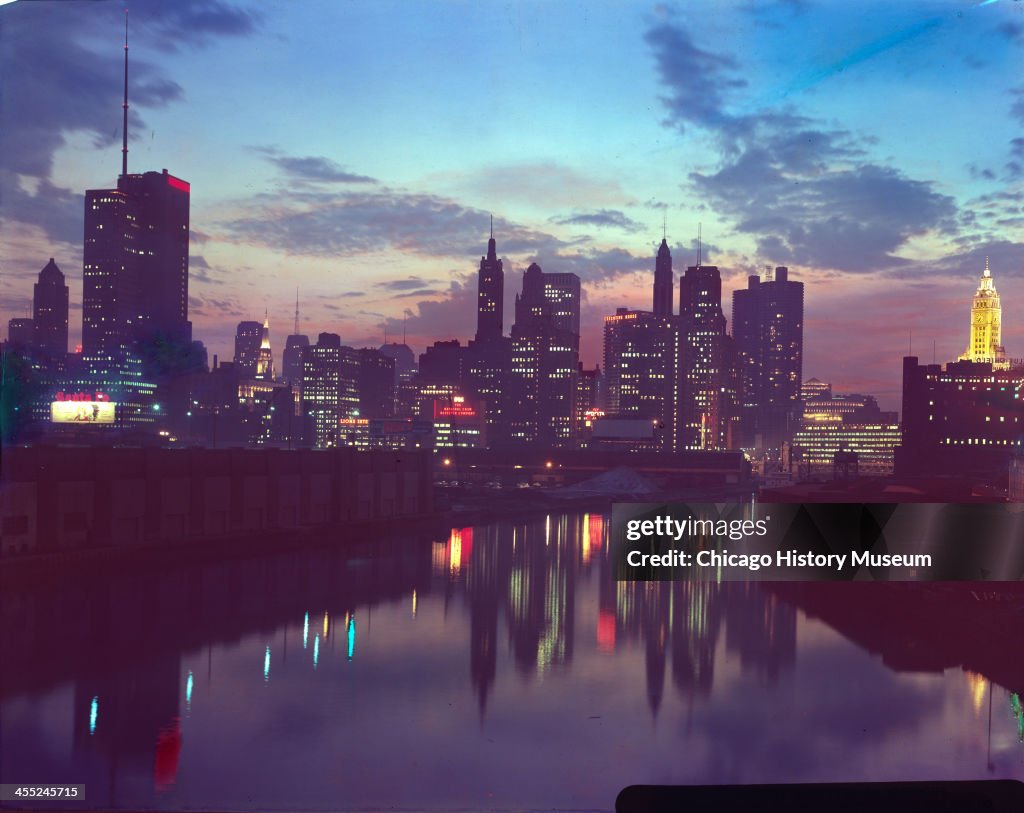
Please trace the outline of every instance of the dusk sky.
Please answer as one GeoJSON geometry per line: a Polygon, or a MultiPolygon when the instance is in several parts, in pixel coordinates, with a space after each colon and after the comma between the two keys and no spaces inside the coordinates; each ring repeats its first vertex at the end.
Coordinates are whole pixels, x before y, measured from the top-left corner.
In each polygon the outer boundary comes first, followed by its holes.
{"type": "MultiPolygon", "coordinates": [[[[190,319],[212,355],[230,359],[235,324],[268,311],[278,365],[299,287],[303,333],[338,332],[346,344],[375,346],[406,328],[414,351],[437,339],[470,338],[475,326],[476,269],[486,245],[490,213],[506,275],[506,333],[526,265],[578,273],[584,282],[582,361],[600,363],[602,318],[622,306],[650,309],[655,253],[665,217],[677,275],[696,260],[697,223],[703,223],[704,260],[723,269],[725,313],[731,324],[731,291],[761,266],[784,264],[805,284],[805,373],[898,407],[901,359],[913,331],[914,350],[926,360],[950,361],[967,346],[970,301],[987,254],[1003,302],[1004,343],[1010,356],[1024,357],[1024,0],[853,3],[818,0],[703,2],[672,6],[611,2],[255,2],[130,0],[130,172],[166,169],[191,183],[190,319]]],[[[52,255],[69,279],[72,346],[81,335],[83,192],[113,185],[120,167],[123,2],[41,1],[0,7],[0,215],[0,319],[27,315],[35,277],[52,255]]]]}

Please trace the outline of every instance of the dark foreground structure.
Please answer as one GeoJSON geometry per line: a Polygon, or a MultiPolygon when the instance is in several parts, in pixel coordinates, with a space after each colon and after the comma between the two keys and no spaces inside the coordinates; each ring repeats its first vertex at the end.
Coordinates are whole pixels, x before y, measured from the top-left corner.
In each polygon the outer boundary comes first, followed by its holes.
{"type": "Polygon", "coordinates": [[[309,450],[181,449],[36,446],[5,448],[0,459],[0,556],[104,546],[127,547],[210,539],[307,527],[327,527],[345,523],[424,516],[432,511],[431,458],[427,452],[360,451],[348,448],[317,451],[309,450]]]}

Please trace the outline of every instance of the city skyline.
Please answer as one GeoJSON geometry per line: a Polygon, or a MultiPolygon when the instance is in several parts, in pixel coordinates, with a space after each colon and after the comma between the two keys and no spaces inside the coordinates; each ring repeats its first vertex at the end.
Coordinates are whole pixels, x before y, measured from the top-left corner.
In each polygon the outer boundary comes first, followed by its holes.
{"type": "MultiPolygon", "coordinates": [[[[442,5],[396,19],[390,7],[304,8],[286,17],[266,4],[236,5],[211,1],[168,10],[133,2],[129,172],[169,169],[193,183],[189,316],[212,355],[229,358],[235,323],[268,312],[279,355],[299,286],[303,333],[339,332],[346,344],[375,346],[404,328],[417,351],[439,339],[467,339],[475,333],[476,264],[487,239],[491,212],[505,269],[505,326],[522,273],[535,260],[549,273],[578,273],[583,283],[581,358],[589,367],[600,360],[602,319],[620,307],[649,309],[655,252],[665,223],[678,268],[694,262],[697,223],[704,223],[706,261],[722,269],[723,299],[766,264],[786,264],[807,286],[805,372],[848,390],[875,392],[886,407],[898,402],[900,362],[912,330],[917,354],[948,361],[962,351],[968,328],[965,307],[987,254],[1007,305],[1003,339],[1009,355],[1022,355],[1024,320],[1014,318],[1024,297],[1024,251],[1017,240],[1024,173],[1018,118],[1024,118],[1024,90],[1013,79],[1024,29],[1024,9],[1012,3],[877,6],[869,19],[826,3],[735,4],[717,15],[644,6],[581,8],[573,5],[460,8],[442,5]],[[839,43],[806,42],[826,26],[844,32],[839,43]],[[470,51],[479,71],[462,71],[462,41],[484,44],[470,51]],[[285,94],[298,82],[311,99],[300,108],[285,94]],[[328,29],[350,46],[326,53],[328,29]],[[920,149],[921,126],[941,135],[920,149]],[[225,93],[236,99],[223,117],[225,93]],[[865,320],[876,333],[863,341],[865,320]]],[[[71,343],[80,342],[82,194],[111,184],[119,163],[122,11],[102,4],[12,4],[0,11],[9,34],[0,52],[7,76],[14,74],[4,144],[3,322],[28,310],[32,278],[52,255],[72,288],[71,343]],[[91,85],[72,100],[69,80],[77,66],[91,85]]]]}

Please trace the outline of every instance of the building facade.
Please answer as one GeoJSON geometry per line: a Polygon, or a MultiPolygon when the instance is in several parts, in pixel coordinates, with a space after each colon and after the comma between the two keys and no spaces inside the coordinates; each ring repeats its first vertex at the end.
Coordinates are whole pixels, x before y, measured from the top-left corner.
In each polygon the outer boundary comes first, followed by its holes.
{"type": "Polygon", "coordinates": [[[120,360],[136,343],[168,342],[191,343],[191,325],[188,320],[188,272],[190,184],[164,171],[120,175],[115,189],[87,190],[85,200],[85,222],[83,252],[83,356],[102,360],[120,360]]]}
{"type": "Polygon", "coordinates": [[[843,453],[855,453],[859,473],[872,476],[887,476],[893,474],[895,451],[901,440],[901,430],[896,412],[881,411],[874,397],[855,394],[832,394],[829,387],[830,397],[805,401],[802,421],[793,438],[793,455],[813,479],[834,471],[836,458],[843,453]]]}
{"type": "Polygon", "coordinates": [[[675,446],[677,450],[724,450],[736,447],[736,355],[733,342],[726,332],[726,322],[721,305],[721,277],[717,266],[689,266],[680,281],[681,390],[678,427],[676,431],[675,446]]]}
{"type": "Polygon", "coordinates": [[[33,290],[33,347],[36,357],[50,363],[63,363],[68,347],[68,330],[69,292],[64,276],[52,257],[46,265],[41,271],[33,290]]]}
{"type": "Polygon", "coordinates": [[[240,377],[255,379],[257,374],[261,346],[263,342],[263,326],[257,321],[243,321],[238,323],[235,336],[233,361],[240,377]]]}
{"type": "Polygon", "coordinates": [[[1007,369],[994,369],[992,363],[960,361],[942,365],[920,365],[917,357],[909,356],[903,359],[902,440],[896,456],[896,472],[900,475],[936,474],[965,475],[986,479],[1004,477],[1014,443],[1024,430],[1024,367],[1018,366],[1007,369]]]}
{"type": "Polygon", "coordinates": [[[522,293],[516,297],[515,310],[516,317],[511,336],[511,360],[508,378],[509,442],[516,444],[539,443],[560,446],[568,445],[573,437],[575,391],[578,368],[580,311],[580,279],[574,274],[547,274],[534,262],[524,273],[522,293]]]}
{"type": "Polygon", "coordinates": [[[741,398],[741,443],[744,448],[775,451],[779,449],[799,424],[802,372],[804,305],[804,284],[789,279],[787,267],[777,267],[773,273],[763,278],[752,274],[748,279],[748,287],[733,292],[732,328],[736,346],[741,398]]]}
{"type": "Polygon", "coordinates": [[[649,420],[658,427],[657,435],[665,440],[664,450],[671,449],[671,442],[677,435],[677,421],[680,409],[679,367],[681,338],[677,320],[668,315],[619,308],[614,315],[605,317],[603,362],[605,374],[605,411],[609,417],[649,420]]]}

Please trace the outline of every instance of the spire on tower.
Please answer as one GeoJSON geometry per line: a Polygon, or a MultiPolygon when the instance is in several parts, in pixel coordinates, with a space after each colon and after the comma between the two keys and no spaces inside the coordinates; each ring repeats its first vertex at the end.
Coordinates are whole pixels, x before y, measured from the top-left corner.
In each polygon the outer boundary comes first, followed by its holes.
{"type": "Polygon", "coordinates": [[[989,257],[990,256],[986,255],[985,260],[985,265],[984,267],[983,276],[987,277],[991,276],[990,270],[989,257]]]}
{"type": "Polygon", "coordinates": [[[492,263],[497,260],[496,253],[496,244],[493,232],[493,214],[490,217],[490,235],[488,245],[487,260],[492,263]]]}
{"type": "Polygon", "coordinates": [[[127,173],[128,135],[128,112],[129,108],[128,101],[128,11],[126,7],[125,12],[124,67],[123,110],[123,129],[122,152],[122,168],[121,173],[124,177],[127,173]]]}
{"type": "Polygon", "coordinates": [[[295,307],[294,330],[294,334],[297,335],[299,334],[299,290],[297,286],[296,291],[296,303],[295,307]]]}
{"type": "Polygon", "coordinates": [[[700,268],[702,263],[702,225],[699,221],[698,226],[698,250],[697,267],[700,268]]]}

